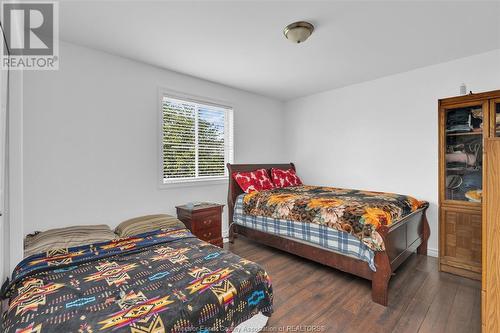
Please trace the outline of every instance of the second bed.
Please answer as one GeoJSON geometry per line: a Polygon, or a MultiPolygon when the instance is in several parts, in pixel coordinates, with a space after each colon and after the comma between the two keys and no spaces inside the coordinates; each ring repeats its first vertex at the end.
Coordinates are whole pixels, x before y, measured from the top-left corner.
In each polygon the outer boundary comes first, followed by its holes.
{"type": "MultiPolygon", "coordinates": [[[[388,305],[388,283],[393,272],[414,252],[427,255],[427,243],[430,233],[425,213],[428,206],[428,202],[416,200],[412,197],[398,194],[305,185],[274,189],[258,192],[244,193],[235,180],[230,176],[228,195],[230,234],[231,242],[238,233],[256,241],[323,264],[367,279],[372,281],[372,300],[383,305],[388,305]]],[[[286,164],[228,164],[229,174],[265,169],[270,173],[271,169],[295,170],[294,163],[286,164]]]]}

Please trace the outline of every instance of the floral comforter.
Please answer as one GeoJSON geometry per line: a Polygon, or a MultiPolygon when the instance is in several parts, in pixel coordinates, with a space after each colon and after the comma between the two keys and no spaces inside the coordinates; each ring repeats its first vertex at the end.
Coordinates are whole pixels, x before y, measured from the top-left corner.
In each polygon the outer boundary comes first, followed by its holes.
{"type": "Polygon", "coordinates": [[[390,193],[376,192],[328,187],[308,186],[302,185],[246,194],[243,200],[243,212],[248,215],[269,217],[277,219],[315,223],[327,226],[353,235],[358,238],[372,250],[380,251],[385,250],[383,240],[378,231],[382,226],[390,226],[416,210],[427,207],[428,203],[409,196],[390,193]]]}

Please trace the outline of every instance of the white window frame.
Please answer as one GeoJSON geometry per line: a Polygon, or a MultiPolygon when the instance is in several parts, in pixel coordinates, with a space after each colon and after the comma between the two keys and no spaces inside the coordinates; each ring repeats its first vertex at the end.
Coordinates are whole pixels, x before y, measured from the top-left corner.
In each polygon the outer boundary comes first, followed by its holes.
{"type": "Polygon", "coordinates": [[[208,185],[223,184],[228,182],[228,171],[226,167],[226,163],[233,163],[234,157],[234,107],[229,103],[204,97],[191,95],[163,88],[158,88],[158,107],[159,113],[158,127],[159,131],[158,142],[158,152],[159,188],[163,189],[175,187],[193,186],[208,185]],[[226,110],[225,125],[224,124],[225,136],[225,149],[224,176],[202,176],[186,178],[164,179],[163,168],[163,97],[182,100],[199,104],[222,108],[226,110]]]}

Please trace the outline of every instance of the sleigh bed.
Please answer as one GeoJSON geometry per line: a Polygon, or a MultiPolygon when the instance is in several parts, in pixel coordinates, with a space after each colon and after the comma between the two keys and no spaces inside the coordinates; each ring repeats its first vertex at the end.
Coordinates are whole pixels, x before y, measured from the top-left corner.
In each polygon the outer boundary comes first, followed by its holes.
{"type": "MultiPolygon", "coordinates": [[[[229,172],[228,209],[230,227],[229,234],[232,243],[238,234],[252,240],[355,275],[372,281],[372,298],[374,302],[387,306],[388,302],[388,283],[393,272],[414,252],[423,255],[427,255],[427,243],[430,235],[430,231],[426,215],[427,203],[423,202],[408,213],[388,225],[379,225],[376,230],[382,247],[377,249],[370,249],[364,244],[347,233],[312,223],[306,223],[288,219],[286,220],[275,218],[272,214],[266,217],[254,212],[263,212],[253,209],[253,216],[248,215],[248,209],[244,209],[244,203],[251,201],[231,175],[236,172],[247,172],[265,168],[269,173],[272,168],[284,170],[291,169],[295,170],[294,163],[288,164],[226,164],[229,172]],[[295,236],[296,233],[302,234],[306,229],[307,237],[300,238],[295,236]],[[327,237],[331,238],[333,234],[335,246],[330,246],[327,237]],[[316,238],[322,240],[314,242],[316,238]]],[[[307,189],[295,189],[307,192],[311,187],[313,191],[318,191],[319,187],[303,186],[307,189]]],[[[355,191],[331,188],[335,191],[355,191]]],[[[379,192],[356,191],[379,194],[379,192]]],[[[277,189],[272,193],[280,195],[277,189]]]]}

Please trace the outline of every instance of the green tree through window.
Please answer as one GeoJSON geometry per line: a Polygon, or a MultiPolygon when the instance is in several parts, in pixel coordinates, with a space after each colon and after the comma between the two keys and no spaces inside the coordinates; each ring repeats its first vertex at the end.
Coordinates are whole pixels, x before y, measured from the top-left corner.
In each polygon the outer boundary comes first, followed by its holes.
{"type": "Polygon", "coordinates": [[[196,179],[222,177],[226,175],[225,163],[232,160],[231,109],[165,97],[162,104],[163,112],[163,179],[165,183],[175,180],[196,179]]]}

